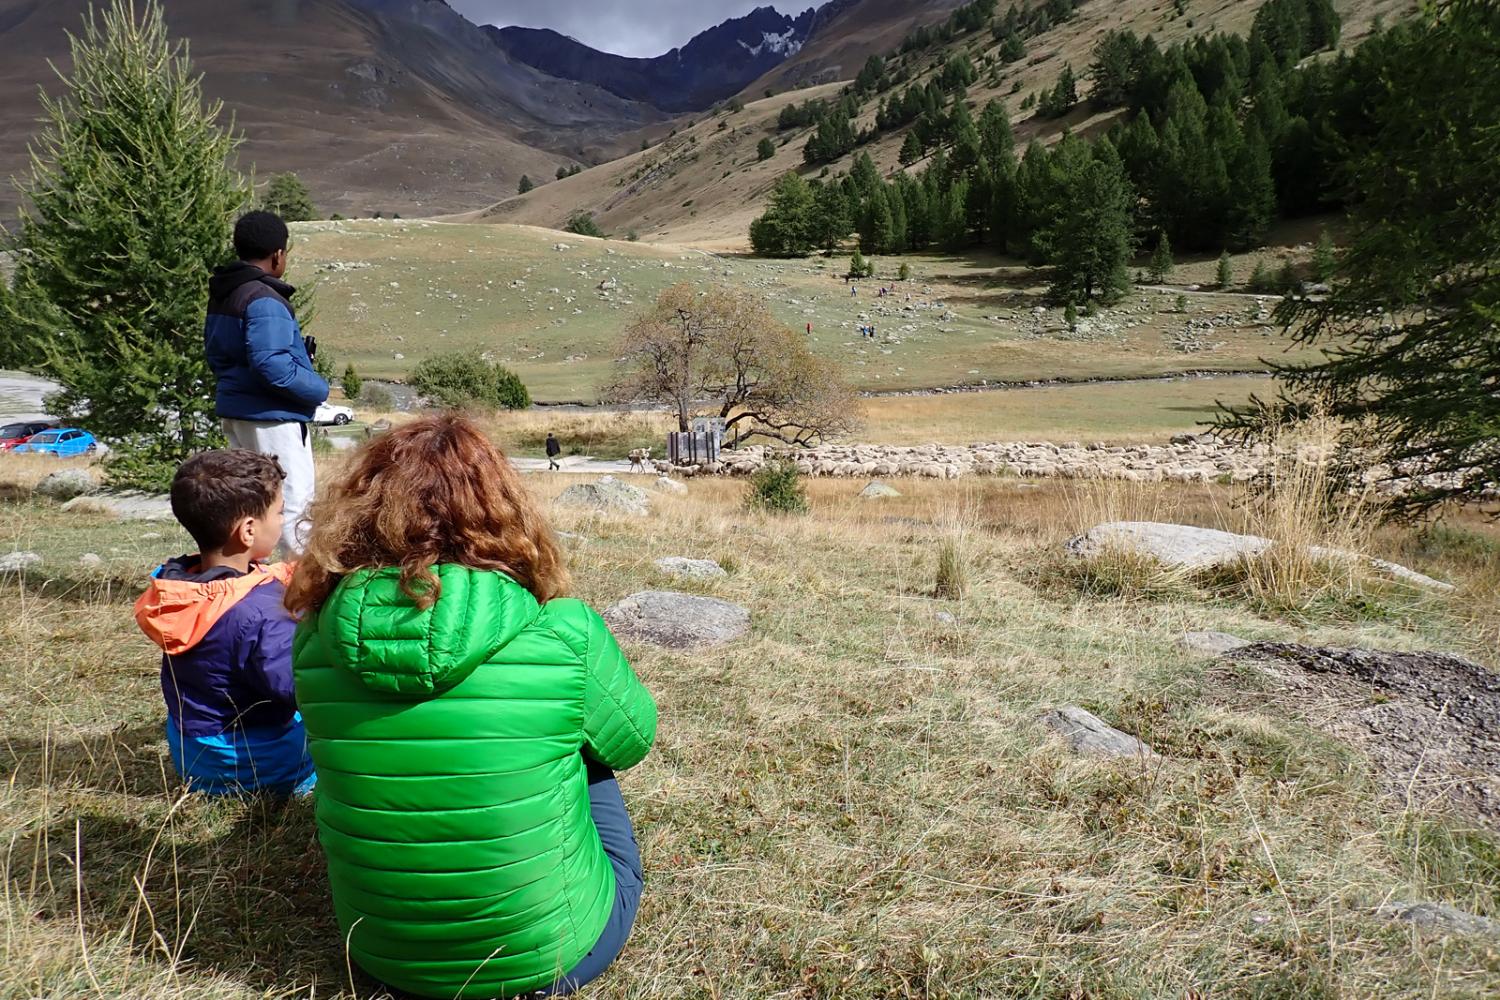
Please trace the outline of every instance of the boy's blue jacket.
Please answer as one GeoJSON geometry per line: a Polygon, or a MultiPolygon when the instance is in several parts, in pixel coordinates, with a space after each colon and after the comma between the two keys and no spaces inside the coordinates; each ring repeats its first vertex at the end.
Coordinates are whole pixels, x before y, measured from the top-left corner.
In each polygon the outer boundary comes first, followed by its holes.
{"type": "Polygon", "coordinates": [[[329,397],[329,385],[314,370],[290,301],[295,289],[248,263],[238,262],[216,269],[209,283],[210,296],[204,334],[206,358],[217,379],[216,412],[222,418],[269,422],[310,421],[319,405],[329,397]]]}
{"type": "Polygon", "coordinates": [[[167,731],[175,765],[192,787],[213,793],[234,793],[267,789],[289,794],[311,779],[312,769],[293,687],[291,649],[296,623],[282,606],[290,566],[278,565],[241,574],[229,567],[202,572],[195,555],[169,561],[156,572],[146,593],[137,602],[134,614],[143,631],[162,649],[161,686],[168,716],[167,731]]]}

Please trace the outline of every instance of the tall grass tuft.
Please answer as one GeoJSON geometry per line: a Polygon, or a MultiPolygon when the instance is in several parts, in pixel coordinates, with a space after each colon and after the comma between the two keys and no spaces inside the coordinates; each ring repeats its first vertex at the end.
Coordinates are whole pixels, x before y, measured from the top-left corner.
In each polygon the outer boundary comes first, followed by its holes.
{"type": "Polygon", "coordinates": [[[946,502],[940,508],[935,521],[939,534],[934,595],[938,599],[955,601],[963,599],[970,587],[975,538],[979,525],[978,510],[970,497],[956,501],[946,502]]]}

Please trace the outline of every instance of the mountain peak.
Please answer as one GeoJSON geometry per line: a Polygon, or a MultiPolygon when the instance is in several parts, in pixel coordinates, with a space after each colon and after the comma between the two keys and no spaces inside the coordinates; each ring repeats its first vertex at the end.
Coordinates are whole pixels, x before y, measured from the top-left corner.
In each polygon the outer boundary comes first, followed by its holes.
{"type": "Polygon", "coordinates": [[[654,58],[632,58],[601,52],[553,30],[516,27],[489,28],[493,41],[513,58],[556,77],[596,85],[619,97],[643,102],[669,112],[700,111],[738,93],[747,85],[801,51],[811,36],[829,20],[821,14],[830,8],[842,10],[859,0],[835,0],[821,8],[809,8],[793,18],[768,4],[704,30],[684,44],[654,58]]]}

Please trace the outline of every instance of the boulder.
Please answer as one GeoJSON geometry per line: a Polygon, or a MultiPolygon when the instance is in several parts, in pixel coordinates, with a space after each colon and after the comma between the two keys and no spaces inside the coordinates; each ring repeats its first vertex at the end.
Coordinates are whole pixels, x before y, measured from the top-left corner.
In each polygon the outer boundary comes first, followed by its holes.
{"type": "Polygon", "coordinates": [[[1190,652],[1202,654],[1211,657],[1217,657],[1252,644],[1248,641],[1227,633],[1212,631],[1195,631],[1186,633],[1178,639],[1178,647],[1190,652]]]}
{"type": "Polygon", "coordinates": [[[650,512],[650,497],[645,491],[620,481],[611,476],[606,476],[597,483],[574,485],[565,490],[556,501],[559,505],[600,512],[620,513],[643,517],[650,512]]]}
{"type": "Polygon", "coordinates": [[[607,609],[603,614],[605,620],[618,636],[674,649],[690,649],[723,645],[745,635],[749,630],[749,612],[744,607],[720,600],[671,592],[648,591],[633,594],[607,609]]]}
{"type": "Polygon", "coordinates": [[[96,484],[91,476],[83,469],[69,468],[52,473],[43,479],[33,490],[37,494],[64,503],[78,497],[89,493],[96,489],[96,484]]]}
{"type": "Polygon", "coordinates": [[[60,507],[64,512],[84,514],[104,514],[127,520],[169,522],[175,520],[171,509],[169,496],[132,492],[116,494],[94,494],[77,497],[60,507]]]}
{"type": "Polygon", "coordinates": [[[1379,908],[1378,914],[1392,920],[1404,921],[1425,929],[1470,936],[1500,937],[1500,921],[1476,915],[1449,905],[1427,902],[1417,903],[1394,901],[1379,908]]]}
{"type": "Polygon", "coordinates": [[[656,560],[654,564],[657,570],[668,575],[697,580],[707,580],[727,577],[727,573],[717,562],[679,557],[664,557],[656,560]]]}
{"type": "Polygon", "coordinates": [[[27,568],[42,563],[42,557],[34,552],[22,551],[15,551],[0,556],[0,573],[21,572],[27,568]]]}
{"type": "Polygon", "coordinates": [[[1168,567],[1192,570],[1212,568],[1265,552],[1273,542],[1260,536],[1242,535],[1211,529],[1155,522],[1106,522],[1067,542],[1067,551],[1076,556],[1091,558],[1110,550],[1121,550],[1153,558],[1168,567]]]}
{"type": "Polygon", "coordinates": [[[96,568],[101,567],[104,563],[103,558],[95,553],[86,553],[79,557],[79,565],[85,568],[96,568]]]}
{"type": "Polygon", "coordinates": [[[684,484],[664,475],[657,479],[655,485],[657,489],[661,492],[679,496],[683,496],[688,495],[689,491],[688,487],[684,484]]]}
{"type": "Polygon", "coordinates": [[[902,495],[895,489],[882,481],[876,480],[868,484],[861,492],[859,496],[864,499],[896,498],[902,495]]]}
{"type": "Polygon", "coordinates": [[[1138,739],[1108,725],[1088,711],[1078,707],[1067,707],[1046,713],[1042,719],[1043,724],[1064,738],[1074,752],[1116,757],[1128,757],[1146,759],[1157,757],[1154,752],[1138,739]]]}
{"type": "MultiPolygon", "coordinates": [[[[1075,556],[1091,558],[1111,549],[1120,550],[1154,558],[1166,567],[1194,571],[1226,565],[1241,559],[1261,555],[1272,547],[1274,541],[1259,536],[1236,534],[1213,529],[1157,522],[1106,522],[1065,543],[1067,550],[1075,556]]],[[[1440,591],[1453,591],[1453,586],[1397,564],[1337,548],[1312,546],[1307,551],[1313,558],[1336,561],[1363,561],[1377,573],[1412,585],[1440,591]]]]}

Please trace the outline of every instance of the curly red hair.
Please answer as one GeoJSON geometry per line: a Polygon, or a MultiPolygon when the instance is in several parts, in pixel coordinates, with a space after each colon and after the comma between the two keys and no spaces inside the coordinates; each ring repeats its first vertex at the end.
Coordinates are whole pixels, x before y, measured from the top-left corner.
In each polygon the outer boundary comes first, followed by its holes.
{"type": "Polygon", "coordinates": [[[344,576],[361,569],[400,567],[402,589],[421,607],[431,607],[441,594],[434,564],[454,564],[506,573],[543,603],[566,592],[570,581],[559,546],[547,521],[502,452],[468,418],[452,413],[421,418],[377,437],[359,451],[341,477],[323,490],[311,511],[312,531],[287,592],[285,605],[295,615],[318,611],[344,576]]]}

